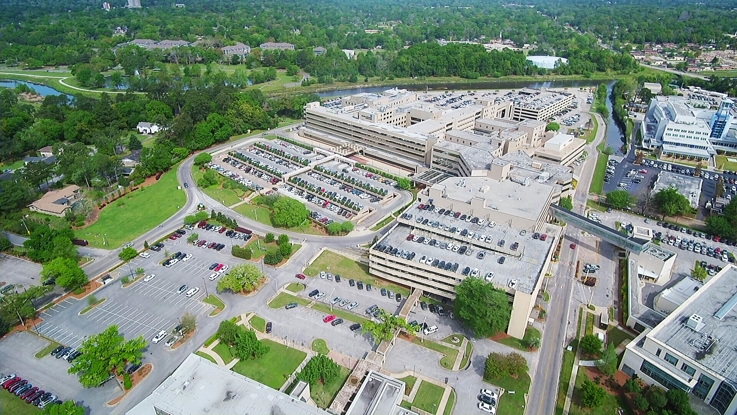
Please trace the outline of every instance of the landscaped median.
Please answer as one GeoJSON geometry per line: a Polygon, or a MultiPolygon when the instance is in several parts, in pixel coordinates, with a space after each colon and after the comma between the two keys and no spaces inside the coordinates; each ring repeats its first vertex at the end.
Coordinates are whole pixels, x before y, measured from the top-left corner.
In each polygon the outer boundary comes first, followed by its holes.
{"type": "Polygon", "coordinates": [[[48,345],[34,355],[38,359],[40,359],[50,354],[54,349],[60,345],[60,344],[50,340],[48,345]]]}
{"type": "Polygon", "coordinates": [[[215,309],[210,313],[210,317],[216,316],[225,309],[225,305],[215,294],[210,294],[202,300],[202,301],[215,307],[215,309]]]}
{"type": "Polygon", "coordinates": [[[80,311],[79,315],[83,315],[90,311],[95,307],[101,304],[107,300],[104,298],[98,300],[93,296],[92,296],[88,298],[88,303],[89,305],[81,311],[80,311]]]}

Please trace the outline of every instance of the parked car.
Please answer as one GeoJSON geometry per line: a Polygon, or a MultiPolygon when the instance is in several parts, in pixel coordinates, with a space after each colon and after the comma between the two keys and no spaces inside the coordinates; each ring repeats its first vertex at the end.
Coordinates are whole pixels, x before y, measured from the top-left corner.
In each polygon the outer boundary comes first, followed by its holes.
{"type": "Polygon", "coordinates": [[[155,335],[152,339],[153,344],[157,344],[167,336],[167,331],[163,330],[160,331],[160,332],[155,335]]]}
{"type": "Polygon", "coordinates": [[[266,329],[265,327],[266,333],[271,333],[272,329],[272,322],[267,322],[266,325],[266,329]]]}
{"type": "Polygon", "coordinates": [[[323,321],[326,323],[332,322],[332,321],[336,319],[336,316],[334,315],[328,315],[324,317],[323,321]]]}

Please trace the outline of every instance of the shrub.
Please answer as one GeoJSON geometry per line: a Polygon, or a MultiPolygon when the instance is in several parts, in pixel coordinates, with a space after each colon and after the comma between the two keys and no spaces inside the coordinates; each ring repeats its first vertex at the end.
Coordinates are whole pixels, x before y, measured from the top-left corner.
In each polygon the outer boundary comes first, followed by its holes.
{"type": "Polygon", "coordinates": [[[129,276],[125,276],[121,278],[121,282],[122,284],[126,284],[130,282],[130,278],[129,276]]]}
{"type": "Polygon", "coordinates": [[[501,378],[504,374],[504,356],[499,353],[491,353],[487,358],[485,364],[484,379],[488,381],[495,379],[501,378]]]}
{"type": "Polygon", "coordinates": [[[292,246],[291,244],[287,242],[287,243],[279,245],[279,251],[281,255],[285,258],[286,258],[290,256],[292,252],[292,246]]]}
{"type": "Polygon", "coordinates": [[[636,408],[643,411],[647,411],[648,410],[650,406],[647,400],[642,394],[638,393],[633,397],[633,402],[636,408]]]}
{"type": "Polygon", "coordinates": [[[602,343],[600,339],[596,336],[592,334],[584,336],[581,340],[580,344],[581,350],[585,353],[589,355],[597,355],[601,351],[602,347],[602,343]]]}
{"type": "Polygon", "coordinates": [[[265,254],[264,259],[264,263],[268,265],[275,265],[279,263],[283,260],[283,256],[280,251],[270,251],[265,254]]]}
{"type": "Polygon", "coordinates": [[[288,235],[284,234],[280,234],[277,240],[278,245],[288,244],[289,243],[289,239],[288,235]]]}
{"type": "Polygon", "coordinates": [[[132,381],[130,376],[128,373],[124,373],[123,375],[124,385],[124,389],[127,390],[131,389],[132,385],[132,381]]]}
{"type": "Polygon", "coordinates": [[[97,302],[98,300],[94,295],[90,295],[87,300],[88,304],[90,306],[97,302]]]}
{"type": "Polygon", "coordinates": [[[604,401],[606,395],[606,391],[601,387],[586,379],[583,383],[581,387],[581,402],[584,407],[592,408],[596,408],[602,405],[604,401]]]}
{"type": "Polygon", "coordinates": [[[265,235],[264,242],[269,243],[273,242],[275,238],[275,235],[272,233],[268,233],[265,235]]]}
{"type": "Polygon", "coordinates": [[[245,248],[238,246],[233,246],[231,252],[232,255],[239,258],[246,259],[251,259],[252,255],[252,252],[250,248],[245,248]]]}
{"type": "Polygon", "coordinates": [[[638,379],[632,378],[626,381],[624,386],[627,391],[627,392],[634,393],[639,393],[641,390],[641,385],[638,379]]]}

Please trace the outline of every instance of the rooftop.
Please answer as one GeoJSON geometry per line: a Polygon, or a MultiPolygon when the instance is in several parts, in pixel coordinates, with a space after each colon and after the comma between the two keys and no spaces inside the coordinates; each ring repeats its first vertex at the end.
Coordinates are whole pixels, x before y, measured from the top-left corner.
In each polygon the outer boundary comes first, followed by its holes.
{"type": "Polygon", "coordinates": [[[345,415],[388,415],[394,413],[399,413],[404,409],[399,406],[404,394],[405,384],[401,381],[372,370],[370,370],[363,382],[356,396],[347,411],[345,415]]]}
{"type": "Polygon", "coordinates": [[[191,353],[178,368],[147,397],[137,405],[128,411],[125,415],[154,415],[158,413],[155,408],[172,415],[190,415],[217,414],[221,415],[274,414],[326,415],[325,411],[282,393],[191,353]]]}
{"type": "Polygon", "coordinates": [[[677,189],[679,193],[685,196],[689,201],[692,208],[697,208],[701,192],[701,188],[703,180],[701,178],[688,176],[666,171],[661,171],[658,175],[652,191],[653,195],[654,194],[663,189],[672,188],[670,187],[677,189]]]}
{"type": "Polygon", "coordinates": [[[737,269],[731,265],[726,267],[718,274],[712,278],[660,324],[650,332],[647,336],[665,344],[677,351],[693,359],[716,374],[723,376],[733,384],[737,384],[737,312],[734,307],[737,303],[737,269]]]}
{"type": "Polygon", "coordinates": [[[675,255],[675,253],[660,247],[654,244],[647,244],[647,245],[643,252],[648,254],[662,261],[666,261],[675,255]]]}
{"type": "Polygon", "coordinates": [[[660,293],[661,298],[665,299],[675,304],[682,304],[692,295],[698,291],[703,285],[703,283],[693,278],[687,276],[682,279],[672,286],[664,290],[660,293]]]}

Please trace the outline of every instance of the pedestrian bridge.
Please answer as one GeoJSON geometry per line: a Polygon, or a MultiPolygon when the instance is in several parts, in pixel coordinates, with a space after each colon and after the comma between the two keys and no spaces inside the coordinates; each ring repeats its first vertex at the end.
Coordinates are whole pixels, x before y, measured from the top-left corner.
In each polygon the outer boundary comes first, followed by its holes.
{"type": "Polygon", "coordinates": [[[649,244],[649,240],[627,236],[627,235],[609,227],[601,224],[586,217],[556,205],[550,205],[552,215],[560,220],[581,230],[589,233],[625,250],[639,254],[645,250],[649,244]]]}

